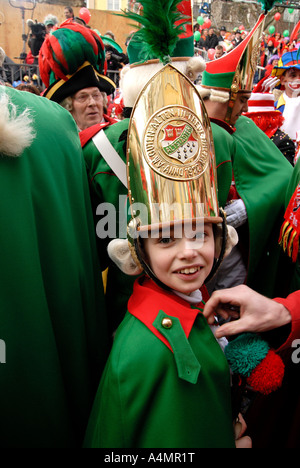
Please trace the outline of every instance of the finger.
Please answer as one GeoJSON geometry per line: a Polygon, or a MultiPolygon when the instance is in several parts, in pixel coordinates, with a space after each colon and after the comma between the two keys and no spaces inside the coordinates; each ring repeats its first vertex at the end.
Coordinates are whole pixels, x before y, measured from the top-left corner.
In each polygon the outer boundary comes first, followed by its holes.
{"type": "Polygon", "coordinates": [[[228,320],[229,318],[229,314],[221,309],[216,309],[213,314],[206,318],[209,325],[216,325],[216,316],[222,317],[223,319],[228,320]]]}
{"type": "Polygon", "coordinates": [[[235,442],[237,450],[238,449],[251,449],[252,447],[252,440],[249,436],[245,436],[235,442]]]}
{"type": "Polygon", "coordinates": [[[246,331],[250,331],[249,328],[249,323],[248,326],[246,321],[242,319],[238,319],[240,320],[233,321],[225,324],[221,326],[216,330],[215,334],[217,338],[221,338],[227,336],[232,336],[246,331]]]}
{"type": "Polygon", "coordinates": [[[203,315],[207,318],[217,312],[222,312],[222,305],[227,304],[237,305],[231,302],[231,300],[233,296],[232,291],[230,290],[225,289],[225,290],[218,291],[213,293],[210,299],[206,303],[204,308],[203,315]]]}

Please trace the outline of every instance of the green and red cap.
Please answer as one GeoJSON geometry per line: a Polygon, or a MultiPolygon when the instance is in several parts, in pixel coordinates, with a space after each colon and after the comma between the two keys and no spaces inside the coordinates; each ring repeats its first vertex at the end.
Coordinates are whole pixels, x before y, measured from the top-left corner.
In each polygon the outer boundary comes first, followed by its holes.
{"type": "Polygon", "coordinates": [[[45,97],[56,102],[60,102],[67,97],[72,95],[81,89],[89,87],[98,87],[101,91],[105,92],[109,95],[113,93],[115,89],[115,84],[106,75],[105,47],[99,35],[94,31],[83,26],[68,20],[46,37],[41,49],[39,57],[39,67],[42,80],[46,87],[45,97]]]}

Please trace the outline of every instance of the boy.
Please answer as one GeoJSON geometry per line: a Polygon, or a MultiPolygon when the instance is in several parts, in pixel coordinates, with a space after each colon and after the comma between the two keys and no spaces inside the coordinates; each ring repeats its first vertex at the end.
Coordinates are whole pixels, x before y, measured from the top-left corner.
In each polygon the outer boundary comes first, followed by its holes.
{"type": "Polygon", "coordinates": [[[216,190],[215,163],[209,121],[204,107],[196,90],[189,80],[168,64],[149,83],[139,97],[130,122],[128,144],[128,179],[132,219],[128,227],[128,240],[114,240],[108,249],[111,257],[126,273],[139,274],[144,270],[146,275],[136,281],[133,294],[128,303],[128,311],[116,334],[114,345],[101,382],[91,416],[85,443],[86,447],[125,448],[167,448],[224,447],[231,448],[235,447],[230,397],[230,373],[224,354],[201,312],[208,294],[204,284],[212,269],[216,269],[225,253],[237,242],[236,236],[227,235],[226,222],[219,214],[216,190]]]}

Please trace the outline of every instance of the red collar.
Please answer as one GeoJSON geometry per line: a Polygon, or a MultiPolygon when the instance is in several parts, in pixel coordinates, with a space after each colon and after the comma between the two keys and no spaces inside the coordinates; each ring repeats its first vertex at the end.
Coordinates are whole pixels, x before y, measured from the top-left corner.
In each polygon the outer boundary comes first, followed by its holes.
{"type": "Polygon", "coordinates": [[[158,286],[151,280],[144,276],[135,281],[133,293],[128,303],[128,312],[138,319],[157,337],[172,351],[170,344],[154,326],[153,324],[158,314],[161,310],[169,316],[178,318],[187,338],[189,337],[192,328],[199,311],[202,311],[205,303],[209,298],[207,290],[205,286],[201,288],[203,299],[202,303],[194,307],[183,299],[171,292],[165,291],[158,286]]]}
{"type": "Polygon", "coordinates": [[[104,114],[104,116],[105,122],[98,124],[92,126],[80,132],[79,135],[81,143],[82,148],[101,130],[109,126],[118,122],[118,120],[112,118],[104,114]]]}
{"type": "Polygon", "coordinates": [[[210,118],[211,122],[212,122],[226,130],[230,135],[231,135],[236,132],[236,128],[233,127],[226,122],[225,121],[214,118],[210,118]]]}

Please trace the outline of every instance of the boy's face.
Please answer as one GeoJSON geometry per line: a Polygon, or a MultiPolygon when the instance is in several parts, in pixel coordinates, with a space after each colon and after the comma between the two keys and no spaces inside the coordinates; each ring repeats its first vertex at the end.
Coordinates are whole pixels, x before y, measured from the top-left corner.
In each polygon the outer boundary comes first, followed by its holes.
{"type": "Polygon", "coordinates": [[[212,269],[215,256],[215,242],[212,224],[204,224],[201,230],[201,234],[197,233],[193,239],[188,234],[187,238],[184,232],[182,238],[175,238],[173,234],[165,237],[161,232],[158,239],[150,238],[144,240],[145,251],[151,268],[154,273],[159,280],[170,288],[184,294],[188,295],[202,286],[212,269]]]}
{"type": "Polygon", "coordinates": [[[293,98],[298,97],[300,94],[300,70],[299,70],[295,68],[291,68],[284,73],[281,78],[281,84],[285,87],[285,91],[288,97],[293,98]]]}

